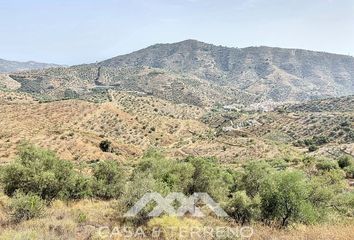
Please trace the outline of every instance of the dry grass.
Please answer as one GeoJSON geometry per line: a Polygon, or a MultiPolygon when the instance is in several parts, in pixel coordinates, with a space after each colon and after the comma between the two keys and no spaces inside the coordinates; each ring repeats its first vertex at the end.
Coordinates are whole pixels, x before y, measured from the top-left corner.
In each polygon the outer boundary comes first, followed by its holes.
{"type": "Polygon", "coordinates": [[[215,156],[226,163],[243,162],[249,159],[266,158],[288,155],[298,155],[300,152],[290,146],[278,145],[258,137],[253,134],[244,137],[238,136],[217,135],[215,130],[199,120],[205,114],[205,110],[197,107],[184,104],[176,104],[149,96],[136,96],[132,94],[112,92],[112,102],[100,103],[93,103],[77,100],[71,100],[43,103],[29,101],[24,104],[2,102],[0,110],[0,162],[8,162],[16,157],[16,148],[21,141],[28,140],[37,145],[56,151],[62,159],[78,161],[90,161],[98,159],[113,159],[119,161],[124,161],[140,157],[147,149],[152,147],[162,149],[170,156],[180,158],[188,155],[215,156]],[[106,138],[112,142],[115,151],[111,153],[104,153],[99,148],[99,143],[106,138]]]}
{"type": "Polygon", "coordinates": [[[326,225],[312,226],[299,226],[294,229],[282,230],[266,227],[256,227],[254,233],[256,234],[250,239],[259,240],[305,240],[349,240],[353,239],[354,228],[354,224],[353,222],[350,224],[326,225]]]}
{"type": "Polygon", "coordinates": [[[47,240],[56,239],[90,239],[90,236],[101,226],[112,226],[111,220],[114,216],[114,212],[111,206],[111,202],[85,200],[72,203],[65,203],[61,201],[55,201],[51,206],[46,209],[45,215],[41,218],[25,221],[18,224],[12,223],[5,209],[1,209],[0,214],[1,218],[0,239],[27,239],[32,240],[43,239],[47,240]]]}
{"type": "MultiPolygon", "coordinates": [[[[119,217],[116,217],[121,214],[117,211],[115,201],[83,200],[75,202],[65,202],[58,200],[55,201],[47,208],[43,217],[22,222],[17,224],[12,223],[8,212],[9,198],[1,194],[0,197],[0,240],[7,240],[22,239],[29,240],[102,240],[123,239],[118,237],[116,230],[121,229],[125,226],[119,217]],[[108,237],[107,232],[100,234],[102,227],[108,227],[112,237],[108,237]]],[[[353,219],[347,219],[339,222],[333,221],[332,224],[326,224],[310,226],[300,225],[294,225],[286,229],[281,229],[265,226],[258,224],[252,226],[254,233],[250,239],[255,240],[349,240],[353,239],[354,225],[353,219]]],[[[166,229],[173,228],[173,232],[167,231],[173,238],[162,237],[158,239],[189,239],[187,238],[180,238],[176,229],[181,228],[185,231],[192,231],[193,227],[218,229],[224,227],[231,227],[234,229],[240,229],[240,226],[230,222],[208,216],[207,218],[198,219],[192,218],[187,218],[163,217],[151,219],[146,225],[140,227],[148,234],[155,227],[166,229]]],[[[193,239],[216,239],[220,240],[224,238],[212,238],[207,234],[206,236],[199,238],[195,234],[193,239]]],[[[150,236],[145,239],[157,239],[150,236]]],[[[138,238],[128,238],[131,239],[140,239],[138,238]]]]}
{"type": "MultiPolygon", "coordinates": [[[[78,202],[67,204],[61,201],[56,201],[48,208],[44,217],[22,222],[18,224],[9,224],[8,220],[1,220],[0,235],[0,239],[5,240],[21,239],[36,240],[56,240],[73,239],[82,240],[125,239],[120,237],[114,229],[123,229],[122,223],[117,220],[113,202],[83,200],[78,202]],[[100,227],[109,227],[112,237],[110,238],[106,231],[100,235],[100,227]]],[[[310,226],[298,225],[288,229],[280,229],[258,225],[253,225],[254,233],[250,239],[257,240],[352,240],[354,229],[354,221],[345,223],[339,223],[332,225],[320,225],[310,226]]],[[[174,232],[167,231],[164,237],[158,239],[190,239],[180,237],[176,229],[182,228],[185,231],[192,231],[193,227],[206,227],[213,228],[230,226],[234,229],[240,229],[240,226],[220,220],[209,217],[206,219],[196,219],[188,218],[182,219],[171,217],[163,217],[150,220],[146,225],[142,227],[147,235],[147,239],[155,239],[148,234],[151,229],[155,227],[170,229],[174,229],[174,232]]],[[[196,234],[192,239],[224,239],[222,238],[210,238],[210,235],[198,238],[196,234]]],[[[2,217],[7,215],[1,210],[2,217]]],[[[128,239],[142,239],[132,237],[128,239]]]]}

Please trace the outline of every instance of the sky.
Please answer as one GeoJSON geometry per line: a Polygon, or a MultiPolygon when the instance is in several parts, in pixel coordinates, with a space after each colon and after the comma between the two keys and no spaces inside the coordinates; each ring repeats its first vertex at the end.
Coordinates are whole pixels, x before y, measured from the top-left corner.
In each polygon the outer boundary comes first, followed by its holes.
{"type": "Polygon", "coordinates": [[[33,60],[42,62],[55,63],[70,65],[95,62],[137,50],[158,43],[168,43],[181,41],[187,39],[193,39],[214,44],[232,47],[267,46],[305,49],[350,55],[354,56],[354,0],[348,0],[30,0],[0,0],[0,58],[11,60],[24,61],[33,60]]]}

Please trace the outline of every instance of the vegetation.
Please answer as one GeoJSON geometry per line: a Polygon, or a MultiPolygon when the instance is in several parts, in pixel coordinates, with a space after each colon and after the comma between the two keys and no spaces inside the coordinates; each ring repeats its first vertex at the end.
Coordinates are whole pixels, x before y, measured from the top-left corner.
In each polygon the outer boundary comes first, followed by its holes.
{"type": "Polygon", "coordinates": [[[317,219],[314,218],[315,212],[313,204],[309,201],[310,185],[306,178],[302,172],[291,172],[285,171],[273,175],[266,180],[264,185],[260,194],[261,200],[262,219],[267,222],[273,221],[281,226],[286,226],[290,223],[295,222],[300,222],[311,223],[317,219]]]}
{"type": "Polygon", "coordinates": [[[102,140],[104,141],[100,142],[99,146],[102,151],[105,152],[110,152],[111,150],[111,145],[112,143],[108,140],[102,140]]]}
{"type": "Polygon", "coordinates": [[[345,155],[347,156],[343,156],[338,159],[338,163],[339,167],[343,169],[349,167],[353,166],[354,165],[354,161],[352,157],[345,155]]]}
{"type": "Polygon", "coordinates": [[[105,161],[97,163],[92,169],[92,176],[90,176],[78,173],[74,167],[70,162],[64,160],[60,160],[53,152],[30,145],[24,144],[20,149],[19,154],[19,158],[13,163],[6,166],[2,169],[2,177],[1,179],[5,194],[12,196],[18,191],[28,194],[34,194],[49,202],[55,199],[80,199],[90,197],[95,197],[105,199],[117,198],[122,194],[125,181],[125,177],[123,171],[117,162],[111,161],[105,161]]]}
{"type": "Polygon", "coordinates": [[[11,202],[9,207],[10,209],[10,214],[13,221],[17,222],[43,216],[45,205],[42,199],[38,196],[31,193],[27,194],[24,194],[20,192],[16,192],[11,202]]]}
{"type": "MultiPolygon", "coordinates": [[[[353,203],[353,195],[345,190],[345,175],[341,168],[345,169],[352,165],[348,158],[341,158],[337,161],[319,159],[315,164],[317,171],[310,173],[303,170],[304,166],[299,165],[296,170],[287,167],[279,169],[273,160],[270,164],[263,161],[251,161],[238,170],[226,170],[212,158],[190,157],[183,160],[176,160],[168,159],[158,152],[153,150],[147,152],[138,164],[132,168],[132,173],[128,175],[121,165],[114,161],[101,161],[89,167],[92,174],[83,174],[73,165],[63,160],[59,160],[53,152],[24,143],[19,152],[19,158],[13,163],[3,167],[1,180],[4,192],[12,198],[10,206],[12,219],[17,222],[42,216],[46,204],[50,204],[54,199],[76,200],[86,198],[93,198],[106,200],[115,199],[119,200],[116,209],[120,214],[130,208],[147,192],[157,192],[163,195],[173,192],[182,192],[187,195],[197,192],[204,192],[208,193],[225,208],[230,217],[242,225],[247,223],[260,222],[273,226],[285,227],[293,223],[313,224],[324,220],[329,214],[350,215],[354,214],[350,210],[353,203]]],[[[152,209],[153,205],[149,205],[140,214],[141,220],[146,219],[146,214],[152,209]]],[[[78,219],[88,218],[80,215],[78,219]]]]}
{"type": "Polygon", "coordinates": [[[125,177],[123,171],[117,162],[113,161],[104,161],[99,163],[94,167],[93,172],[94,181],[93,188],[93,192],[96,197],[104,199],[118,198],[123,192],[123,187],[125,183],[125,177]]]}
{"type": "Polygon", "coordinates": [[[1,179],[5,193],[10,196],[14,195],[16,191],[20,191],[26,194],[30,193],[38,195],[43,199],[49,201],[55,198],[67,196],[68,192],[68,188],[73,181],[72,180],[75,174],[73,166],[70,162],[61,160],[52,152],[28,144],[24,144],[20,147],[19,156],[14,163],[5,166],[2,171],[3,173],[1,179]]]}
{"type": "Polygon", "coordinates": [[[253,198],[249,197],[246,192],[247,191],[238,191],[234,193],[232,197],[227,204],[226,212],[227,211],[229,215],[229,216],[236,220],[239,223],[243,225],[247,223],[248,224],[255,220],[258,220],[260,216],[260,199],[258,196],[253,198]]]}

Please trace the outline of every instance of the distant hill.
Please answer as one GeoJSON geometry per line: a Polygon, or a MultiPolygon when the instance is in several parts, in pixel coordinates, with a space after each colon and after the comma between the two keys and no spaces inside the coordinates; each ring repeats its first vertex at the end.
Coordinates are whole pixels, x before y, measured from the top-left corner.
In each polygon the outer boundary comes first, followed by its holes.
{"type": "Polygon", "coordinates": [[[65,92],[74,92],[78,95],[96,89],[112,88],[123,91],[137,91],[179,103],[186,103],[201,106],[205,105],[238,103],[247,104],[268,101],[280,102],[309,100],[350,95],[354,94],[354,58],[349,56],[295,49],[286,49],[266,47],[232,48],[217,46],[193,40],[188,40],[171,44],[159,44],[125,55],[120,56],[95,64],[81,65],[72,67],[34,71],[10,75],[10,77],[21,84],[20,91],[43,95],[53,98],[60,98],[65,96],[65,92]]]}
{"type": "Polygon", "coordinates": [[[2,59],[0,59],[0,73],[16,72],[21,71],[31,70],[38,69],[45,69],[54,67],[58,67],[61,65],[53,64],[41,63],[32,61],[24,62],[10,61],[2,59]]]}
{"type": "Polygon", "coordinates": [[[346,96],[348,97],[333,98],[317,100],[301,103],[296,104],[292,104],[279,107],[279,109],[285,110],[288,112],[354,112],[354,96],[346,96]]]}

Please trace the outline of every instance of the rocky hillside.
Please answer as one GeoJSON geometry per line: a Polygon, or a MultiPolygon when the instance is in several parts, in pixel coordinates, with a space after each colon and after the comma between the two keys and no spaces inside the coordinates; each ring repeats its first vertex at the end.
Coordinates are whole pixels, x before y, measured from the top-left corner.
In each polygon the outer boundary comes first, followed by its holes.
{"type": "Polygon", "coordinates": [[[187,73],[221,86],[229,86],[276,101],[309,99],[318,97],[346,95],[354,92],[354,57],[295,49],[286,49],[266,47],[232,48],[211,45],[193,40],[187,40],[182,42],[171,44],[158,44],[130,54],[116,57],[102,62],[98,65],[107,67],[140,66],[147,66],[166,69],[180,73],[187,73]]]}
{"type": "Polygon", "coordinates": [[[348,97],[332,98],[311,101],[302,103],[287,105],[283,106],[278,109],[283,110],[289,112],[327,112],[331,111],[336,112],[354,112],[354,96],[346,96],[348,97]]]}
{"type": "MultiPolygon", "coordinates": [[[[71,100],[48,102],[39,102],[28,94],[13,92],[0,92],[0,164],[14,158],[17,147],[23,140],[29,140],[38,145],[54,150],[64,159],[89,162],[98,159],[115,159],[121,161],[138,158],[148,149],[152,147],[160,149],[170,156],[179,158],[190,155],[201,156],[214,156],[227,164],[240,163],[254,159],[272,159],[287,156],[295,158],[308,151],[309,146],[319,148],[311,154],[326,156],[330,154],[339,155],[343,152],[354,156],[354,118],[353,111],[341,112],[328,110],[321,112],[309,112],[299,108],[296,113],[287,111],[259,112],[242,112],[226,110],[222,108],[207,109],[185,104],[177,104],[154,97],[136,92],[123,92],[110,90],[108,100],[94,103],[75,99],[71,100]],[[113,151],[108,153],[100,151],[99,144],[105,140],[112,142],[113,151]]],[[[83,96],[99,98],[100,94],[83,96]]]]}
{"type": "Polygon", "coordinates": [[[39,69],[45,69],[54,67],[58,67],[61,65],[53,64],[41,63],[32,61],[24,62],[10,61],[2,59],[0,59],[0,73],[14,72],[30,70],[39,69]]]}
{"type": "Polygon", "coordinates": [[[205,109],[183,104],[176,104],[149,96],[138,96],[134,94],[111,92],[112,102],[100,103],[94,103],[77,100],[58,101],[46,103],[40,103],[32,99],[29,95],[10,92],[0,92],[0,164],[14,158],[17,148],[21,141],[28,140],[38,145],[52,149],[59,153],[62,158],[77,161],[89,162],[98,159],[113,159],[122,161],[139,157],[150,147],[162,149],[170,156],[183,157],[190,155],[207,156],[216,156],[226,162],[231,162],[237,159],[241,161],[245,159],[258,157],[269,158],[277,154],[281,155],[287,152],[281,147],[274,147],[266,143],[261,139],[254,139],[251,143],[249,138],[236,139],[226,136],[216,137],[214,130],[198,120],[205,114],[205,109]],[[100,142],[107,139],[112,143],[112,152],[102,152],[99,147],[100,142]],[[255,152],[254,148],[260,149],[255,152]]]}
{"type": "Polygon", "coordinates": [[[61,98],[68,94],[78,96],[93,90],[109,88],[124,91],[137,91],[179,103],[186,103],[201,106],[208,106],[218,104],[242,104],[246,105],[268,101],[280,102],[309,100],[330,97],[336,97],[354,94],[354,58],[348,56],[294,49],[285,49],[265,47],[252,47],[243,49],[222,47],[191,40],[170,44],[159,44],[125,55],[120,56],[95,64],[82,65],[65,68],[51,69],[12,74],[8,77],[21,84],[18,90],[52,98],[61,98]]]}

